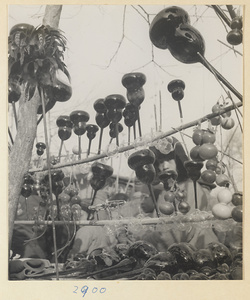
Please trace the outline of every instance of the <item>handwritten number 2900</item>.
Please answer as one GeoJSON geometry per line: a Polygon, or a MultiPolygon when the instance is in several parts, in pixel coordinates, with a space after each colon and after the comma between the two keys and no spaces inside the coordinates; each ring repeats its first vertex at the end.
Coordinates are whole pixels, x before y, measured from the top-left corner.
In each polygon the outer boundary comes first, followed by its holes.
{"type": "MultiPolygon", "coordinates": [[[[81,289],[82,297],[84,297],[88,291],[89,289],[89,287],[85,285],[85,287],[84,285],[81,289]]],[[[99,293],[103,294],[104,293],[106,292],[106,288],[100,288],[99,293]]],[[[94,294],[98,292],[98,288],[96,287],[95,286],[92,290],[93,295],[94,294]]],[[[78,289],[78,286],[74,286],[75,290],[74,289],[73,293],[77,293],[78,289]]]]}

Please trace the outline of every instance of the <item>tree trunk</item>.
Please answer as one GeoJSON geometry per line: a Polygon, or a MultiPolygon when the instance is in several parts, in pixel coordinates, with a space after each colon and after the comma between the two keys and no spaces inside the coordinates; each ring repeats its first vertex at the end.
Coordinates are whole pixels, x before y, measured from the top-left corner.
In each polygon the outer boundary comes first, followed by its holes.
{"type": "MultiPolygon", "coordinates": [[[[23,183],[23,177],[28,172],[31,158],[34,141],[36,136],[37,124],[37,113],[38,105],[41,103],[38,91],[37,89],[34,97],[29,101],[25,101],[24,93],[19,101],[18,124],[18,128],[14,143],[9,156],[9,171],[8,175],[9,183],[8,193],[9,209],[9,249],[11,245],[14,225],[14,222],[21,190],[23,183]]],[[[51,27],[58,28],[62,6],[63,5],[48,5],[46,7],[43,21],[43,25],[50,25],[51,27]]]]}
{"type": "Polygon", "coordinates": [[[47,5],[45,10],[45,14],[43,20],[43,25],[48,25],[54,28],[58,28],[60,19],[60,17],[62,9],[62,5],[47,5]]]}
{"type": "Polygon", "coordinates": [[[34,97],[30,101],[26,101],[23,93],[20,100],[19,99],[18,128],[17,133],[15,139],[9,158],[9,247],[12,239],[15,215],[17,210],[18,201],[23,183],[23,179],[24,175],[28,172],[34,141],[36,135],[37,123],[37,112],[38,106],[40,102],[40,97],[37,89],[34,97]]]}

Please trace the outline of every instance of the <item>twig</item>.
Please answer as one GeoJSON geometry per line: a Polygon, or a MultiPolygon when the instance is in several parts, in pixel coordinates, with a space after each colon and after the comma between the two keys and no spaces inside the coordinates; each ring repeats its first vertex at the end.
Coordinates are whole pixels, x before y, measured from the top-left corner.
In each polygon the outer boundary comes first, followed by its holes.
{"type": "Polygon", "coordinates": [[[204,13],[200,14],[201,15],[197,17],[197,16],[196,14],[196,19],[194,23],[192,24],[194,27],[195,23],[196,23],[200,20],[199,19],[203,18],[202,17],[209,8],[208,6],[203,12],[204,13]]]}
{"type": "Polygon", "coordinates": [[[117,48],[115,52],[111,58],[107,66],[105,67],[107,68],[109,67],[119,51],[120,48],[124,39],[125,35],[125,19],[126,5],[124,6],[123,19],[122,34],[122,36],[117,48]]]}
{"type": "Polygon", "coordinates": [[[16,129],[18,128],[18,121],[16,109],[15,102],[12,102],[13,112],[15,121],[16,129]]]}
{"type": "Polygon", "coordinates": [[[10,130],[8,126],[8,132],[12,145],[14,144],[14,141],[10,130]]]}
{"type": "MultiPolygon", "coordinates": [[[[144,16],[142,14],[134,5],[130,6],[143,18],[150,26],[149,20],[144,16]]],[[[138,5],[147,15],[148,17],[148,15],[144,9],[139,5],[138,5]]]]}

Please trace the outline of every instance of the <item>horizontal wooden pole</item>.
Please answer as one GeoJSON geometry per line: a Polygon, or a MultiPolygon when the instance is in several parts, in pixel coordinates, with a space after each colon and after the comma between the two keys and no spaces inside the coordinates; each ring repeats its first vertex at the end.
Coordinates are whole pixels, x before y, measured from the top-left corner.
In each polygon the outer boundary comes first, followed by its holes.
{"type": "MultiPolygon", "coordinates": [[[[86,220],[74,221],[61,221],[55,220],[55,225],[65,225],[65,222],[69,225],[74,224],[84,226],[94,226],[117,225],[134,225],[132,224],[139,225],[161,225],[177,223],[181,224],[192,223],[197,223],[206,221],[211,222],[226,221],[224,220],[219,220],[213,217],[212,213],[203,214],[201,211],[200,214],[195,214],[192,219],[192,215],[186,216],[185,215],[174,217],[176,216],[170,216],[155,218],[149,218],[147,217],[139,219],[135,218],[118,219],[108,220],[101,220],[93,221],[86,220]]],[[[52,221],[48,220],[43,221],[27,220],[18,220],[13,224],[18,225],[52,225],[52,221]]],[[[229,221],[235,222],[231,217],[229,221]]]]}
{"type": "MultiPolygon", "coordinates": [[[[233,110],[242,106],[243,106],[243,102],[240,102],[233,104],[224,108],[221,108],[221,111],[217,113],[211,113],[204,116],[203,117],[177,127],[159,135],[151,140],[151,142],[153,142],[166,137],[174,134],[179,131],[192,127],[211,119],[224,113],[233,110]]],[[[72,162],[61,163],[51,166],[51,170],[54,169],[59,169],[65,167],[87,163],[102,159],[106,157],[108,157],[107,153],[104,153],[97,155],[80,160],[79,160],[72,162]]],[[[133,149],[139,146],[139,145],[130,144],[130,145],[119,147],[117,151],[118,153],[122,153],[133,149]]],[[[35,169],[30,169],[29,172],[33,173],[46,171],[48,169],[46,168],[42,168],[44,169],[38,168],[33,168],[35,169]]]]}

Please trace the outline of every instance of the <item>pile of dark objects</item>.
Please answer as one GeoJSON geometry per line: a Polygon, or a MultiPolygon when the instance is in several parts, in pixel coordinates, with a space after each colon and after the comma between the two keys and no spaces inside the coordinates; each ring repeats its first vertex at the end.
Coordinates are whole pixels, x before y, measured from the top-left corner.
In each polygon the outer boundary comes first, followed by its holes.
{"type": "MultiPolygon", "coordinates": [[[[223,244],[215,242],[208,244],[207,248],[203,249],[197,249],[188,243],[179,243],[173,244],[164,252],[159,252],[153,245],[148,242],[142,241],[137,241],[130,245],[124,244],[116,245],[112,254],[102,249],[96,249],[86,257],[82,254],[78,254],[64,263],[60,271],[56,274],[54,268],[50,271],[38,273],[32,279],[49,280],[54,280],[58,274],[60,279],[66,279],[107,280],[114,280],[118,279],[123,280],[238,280],[242,279],[242,249],[230,249],[223,244]]],[[[32,278],[32,275],[22,279],[32,278]]]]}

